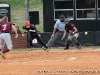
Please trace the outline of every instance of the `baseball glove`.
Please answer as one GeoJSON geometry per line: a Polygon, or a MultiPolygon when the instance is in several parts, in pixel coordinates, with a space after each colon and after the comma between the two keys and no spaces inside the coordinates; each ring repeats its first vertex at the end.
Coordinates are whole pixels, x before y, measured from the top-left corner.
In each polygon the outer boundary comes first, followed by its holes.
{"type": "Polygon", "coordinates": [[[74,35],[74,32],[71,30],[69,30],[69,35],[74,35]]]}

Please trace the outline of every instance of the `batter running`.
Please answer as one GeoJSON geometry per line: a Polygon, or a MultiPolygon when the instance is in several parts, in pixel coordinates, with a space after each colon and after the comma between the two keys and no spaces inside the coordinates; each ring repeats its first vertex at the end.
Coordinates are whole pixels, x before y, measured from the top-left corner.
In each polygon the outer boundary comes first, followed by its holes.
{"type": "Polygon", "coordinates": [[[31,23],[29,21],[25,21],[24,24],[26,26],[23,26],[22,35],[23,37],[24,35],[24,30],[27,30],[30,34],[29,41],[30,47],[31,45],[30,51],[34,49],[33,48],[32,40],[36,38],[47,50],[48,47],[46,45],[39,36],[35,27],[29,24],[31,23]]]}

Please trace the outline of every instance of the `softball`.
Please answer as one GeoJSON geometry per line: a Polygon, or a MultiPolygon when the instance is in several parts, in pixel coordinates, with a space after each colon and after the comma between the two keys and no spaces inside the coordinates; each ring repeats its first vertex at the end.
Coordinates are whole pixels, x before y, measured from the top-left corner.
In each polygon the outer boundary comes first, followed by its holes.
{"type": "Polygon", "coordinates": [[[89,34],[87,33],[89,32],[85,32],[85,35],[89,34]]]}

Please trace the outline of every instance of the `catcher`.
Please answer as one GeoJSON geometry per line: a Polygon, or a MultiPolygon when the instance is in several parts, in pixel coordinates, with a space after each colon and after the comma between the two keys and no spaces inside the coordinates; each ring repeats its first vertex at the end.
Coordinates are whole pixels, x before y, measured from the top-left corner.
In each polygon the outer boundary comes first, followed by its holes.
{"type": "Polygon", "coordinates": [[[69,46],[72,41],[76,46],[78,49],[81,49],[81,46],[78,40],[77,39],[79,35],[77,28],[73,25],[75,24],[70,23],[70,20],[69,19],[65,19],[65,28],[64,33],[62,39],[63,40],[65,38],[66,34],[67,31],[69,33],[68,37],[65,42],[65,46],[64,50],[69,49],[69,46]]]}

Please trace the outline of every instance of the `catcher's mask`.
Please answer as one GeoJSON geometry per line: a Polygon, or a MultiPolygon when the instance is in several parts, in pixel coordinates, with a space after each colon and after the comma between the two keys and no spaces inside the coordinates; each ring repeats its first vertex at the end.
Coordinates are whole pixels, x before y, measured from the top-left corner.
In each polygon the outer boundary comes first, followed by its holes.
{"type": "Polygon", "coordinates": [[[65,18],[65,22],[70,22],[70,19],[67,18],[66,20],[65,18]]]}
{"type": "Polygon", "coordinates": [[[69,25],[70,21],[70,19],[66,18],[68,19],[63,20],[65,21],[65,24],[69,25]]]}

